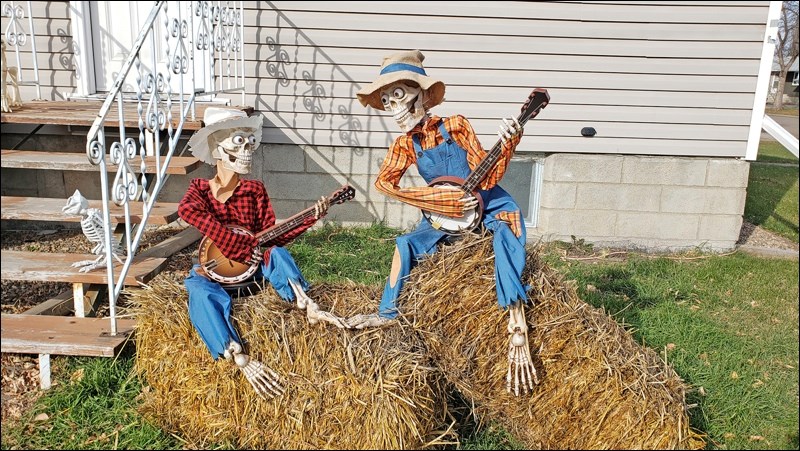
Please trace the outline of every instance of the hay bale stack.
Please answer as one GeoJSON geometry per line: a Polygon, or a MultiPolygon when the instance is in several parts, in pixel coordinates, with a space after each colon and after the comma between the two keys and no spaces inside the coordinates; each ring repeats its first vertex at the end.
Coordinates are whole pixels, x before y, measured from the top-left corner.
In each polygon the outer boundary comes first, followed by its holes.
{"type": "Polygon", "coordinates": [[[530,245],[524,279],[532,288],[529,293],[535,306],[526,309],[531,346],[540,381],[531,395],[517,398],[506,392],[508,337],[508,314],[499,309],[496,301],[491,236],[467,238],[442,250],[424,261],[412,271],[399,302],[405,317],[423,336],[433,359],[450,382],[455,385],[466,399],[474,403],[477,416],[482,422],[495,421],[531,449],[655,449],[698,448],[705,445],[689,427],[682,379],[653,352],[637,344],[627,331],[605,313],[581,301],[573,288],[540,260],[537,249],[530,245]]]}
{"type": "MultiPolygon", "coordinates": [[[[223,359],[214,362],[189,321],[187,310],[187,294],[181,283],[158,278],[150,287],[132,292],[131,299],[137,320],[136,345],[136,368],[147,386],[143,412],[148,418],[187,441],[187,446],[204,448],[220,444],[246,449],[394,449],[419,448],[437,435],[445,411],[442,381],[429,364],[421,342],[412,329],[399,327],[355,333],[345,332],[326,324],[309,325],[303,312],[280,299],[271,288],[234,305],[234,321],[250,354],[285,377],[287,392],[276,400],[261,400],[234,364],[223,359]]],[[[337,315],[374,312],[380,289],[351,285],[317,286],[309,294],[325,308],[335,307],[337,315]]]]}

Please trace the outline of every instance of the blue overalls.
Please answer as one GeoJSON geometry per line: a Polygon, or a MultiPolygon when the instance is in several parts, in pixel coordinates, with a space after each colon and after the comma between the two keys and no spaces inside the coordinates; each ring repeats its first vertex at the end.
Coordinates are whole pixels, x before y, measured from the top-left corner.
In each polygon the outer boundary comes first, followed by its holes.
{"type": "MultiPolygon", "coordinates": [[[[189,315],[192,323],[215,360],[222,355],[232,340],[242,343],[230,319],[231,315],[232,303],[231,297],[218,282],[197,274],[196,269],[200,265],[194,265],[189,275],[184,281],[189,297],[189,315]]],[[[267,279],[283,300],[293,302],[295,295],[287,280],[293,280],[306,291],[308,286],[293,258],[285,248],[276,246],[271,248],[253,277],[257,280],[267,279]]]]}
{"type": "MultiPolygon", "coordinates": [[[[520,224],[521,236],[516,238],[507,222],[494,218],[498,213],[519,211],[519,207],[510,195],[498,185],[488,190],[479,191],[484,202],[484,212],[483,225],[493,233],[493,248],[495,256],[495,276],[498,304],[503,309],[521,300],[527,303],[526,288],[520,281],[525,262],[525,250],[526,234],[524,224],[520,224]]],[[[422,258],[435,252],[438,244],[447,234],[433,228],[427,220],[423,218],[414,231],[396,238],[396,245],[400,255],[401,266],[396,283],[392,286],[391,277],[387,280],[379,308],[379,315],[386,318],[395,318],[398,314],[396,301],[413,265],[422,258]]],[[[463,149],[451,138],[442,121],[439,128],[444,141],[435,147],[422,151],[418,133],[413,136],[414,148],[417,155],[417,169],[427,184],[440,176],[454,176],[466,179],[471,172],[467,159],[467,152],[463,149]]]]}

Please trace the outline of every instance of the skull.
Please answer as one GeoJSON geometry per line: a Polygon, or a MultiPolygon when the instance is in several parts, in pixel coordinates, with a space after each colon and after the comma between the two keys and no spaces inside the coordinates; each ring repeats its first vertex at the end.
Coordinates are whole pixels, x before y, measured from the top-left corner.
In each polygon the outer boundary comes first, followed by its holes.
{"type": "Polygon", "coordinates": [[[381,90],[381,101],[385,110],[391,111],[394,119],[398,124],[401,130],[406,133],[412,129],[425,117],[427,112],[424,107],[425,93],[420,87],[409,84],[403,81],[399,81],[389,85],[381,90]]]}
{"type": "Polygon", "coordinates": [[[247,128],[231,129],[221,130],[212,134],[209,138],[209,147],[216,149],[214,157],[222,161],[224,167],[239,174],[247,174],[251,172],[252,156],[257,144],[254,130],[247,128]]]}

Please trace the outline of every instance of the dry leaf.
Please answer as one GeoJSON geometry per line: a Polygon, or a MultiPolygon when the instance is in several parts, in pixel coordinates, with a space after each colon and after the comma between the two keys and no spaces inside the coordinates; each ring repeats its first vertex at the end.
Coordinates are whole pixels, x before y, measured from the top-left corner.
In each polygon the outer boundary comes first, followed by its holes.
{"type": "Polygon", "coordinates": [[[733,379],[738,379],[739,377],[738,373],[734,371],[733,371],[730,376],[732,380],[733,379]]]}
{"type": "Polygon", "coordinates": [[[736,437],[736,434],[728,432],[726,433],[724,433],[723,436],[726,439],[731,439],[736,437]]]}
{"type": "Polygon", "coordinates": [[[702,386],[700,387],[699,387],[698,391],[701,396],[706,396],[706,392],[703,386],[702,386]]]}
{"type": "Polygon", "coordinates": [[[586,291],[589,292],[593,292],[597,291],[597,289],[594,285],[590,284],[587,284],[586,287],[586,291]]]}
{"type": "Polygon", "coordinates": [[[749,438],[750,441],[760,441],[764,440],[764,437],[759,435],[751,435],[749,438]]]}
{"type": "Polygon", "coordinates": [[[45,413],[40,413],[34,417],[33,421],[45,421],[49,419],[49,416],[45,413]]]}
{"type": "Polygon", "coordinates": [[[752,384],[753,389],[754,388],[757,388],[764,384],[764,382],[758,379],[752,384]]]}
{"type": "Polygon", "coordinates": [[[666,345],[666,349],[669,351],[671,351],[675,349],[676,347],[677,346],[673,343],[669,343],[666,345]]]}

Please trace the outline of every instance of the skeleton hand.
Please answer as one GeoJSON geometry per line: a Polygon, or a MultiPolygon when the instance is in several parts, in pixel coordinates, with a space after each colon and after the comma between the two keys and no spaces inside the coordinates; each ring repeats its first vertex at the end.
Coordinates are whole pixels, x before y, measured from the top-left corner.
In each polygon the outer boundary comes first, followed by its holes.
{"type": "Polygon", "coordinates": [[[239,343],[232,341],[224,353],[225,358],[230,360],[232,358],[243,373],[258,395],[264,398],[273,398],[281,395],[285,392],[285,388],[280,384],[280,378],[272,369],[260,362],[252,359],[246,354],[242,353],[242,348],[239,343]]]}
{"type": "Polygon", "coordinates": [[[516,118],[503,118],[503,123],[500,127],[498,134],[501,141],[505,144],[508,140],[522,132],[523,128],[516,118]]]}
{"type": "Polygon", "coordinates": [[[257,247],[254,247],[251,255],[248,261],[244,262],[250,265],[256,264],[260,263],[263,259],[263,252],[259,246],[255,246],[257,247]]]}
{"type": "Polygon", "coordinates": [[[388,318],[382,317],[377,314],[359,314],[345,320],[346,327],[357,329],[363,329],[369,327],[378,327],[394,321],[394,320],[388,318]]]}
{"type": "MultiPolygon", "coordinates": [[[[469,212],[477,206],[478,202],[477,198],[474,195],[465,193],[464,197],[463,197],[457,201],[462,204],[462,211],[469,212]]],[[[456,190],[461,191],[461,187],[452,185],[439,185],[438,188],[442,190],[450,191],[454,191],[456,190]]]]}
{"type": "Polygon", "coordinates": [[[525,320],[523,306],[520,304],[511,308],[508,329],[510,335],[509,340],[508,362],[509,364],[506,381],[507,391],[511,393],[512,377],[512,373],[514,373],[514,394],[519,397],[521,379],[523,392],[529,392],[533,389],[533,385],[539,383],[537,373],[531,356],[528,342],[527,327],[525,320]]]}
{"type": "Polygon", "coordinates": [[[323,195],[320,200],[316,202],[315,207],[314,205],[315,211],[315,219],[319,219],[321,217],[325,216],[330,205],[330,200],[323,195]]]}

